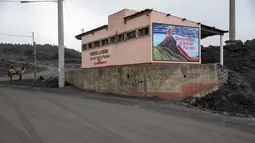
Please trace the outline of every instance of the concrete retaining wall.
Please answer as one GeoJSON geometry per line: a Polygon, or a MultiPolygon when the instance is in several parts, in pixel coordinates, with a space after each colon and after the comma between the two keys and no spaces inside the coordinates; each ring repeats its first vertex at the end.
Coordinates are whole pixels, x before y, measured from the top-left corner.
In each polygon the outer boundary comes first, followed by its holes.
{"type": "Polygon", "coordinates": [[[115,67],[94,68],[90,69],[83,69],[75,71],[70,71],[66,72],[66,81],[81,89],[92,91],[108,93],[112,93],[131,96],[156,96],[164,98],[180,98],[188,96],[202,96],[213,91],[218,89],[219,85],[221,85],[221,76],[219,76],[222,71],[220,67],[216,64],[164,64],[160,65],[146,64],[138,65],[115,67]]]}

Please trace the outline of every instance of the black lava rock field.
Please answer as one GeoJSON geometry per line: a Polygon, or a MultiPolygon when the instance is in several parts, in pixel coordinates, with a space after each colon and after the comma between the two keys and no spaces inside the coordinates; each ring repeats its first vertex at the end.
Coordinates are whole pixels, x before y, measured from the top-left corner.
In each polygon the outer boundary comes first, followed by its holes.
{"type": "MultiPolygon", "coordinates": [[[[190,97],[183,100],[184,105],[195,106],[204,109],[208,109],[214,112],[222,113],[227,115],[242,116],[248,117],[253,116],[255,117],[255,92],[254,94],[255,88],[255,39],[244,43],[240,41],[233,45],[224,46],[224,67],[227,68],[228,75],[228,79],[226,83],[221,86],[220,89],[202,97],[190,97]]],[[[220,48],[217,46],[210,46],[208,47],[202,47],[202,64],[213,63],[220,63],[220,48]]]]}

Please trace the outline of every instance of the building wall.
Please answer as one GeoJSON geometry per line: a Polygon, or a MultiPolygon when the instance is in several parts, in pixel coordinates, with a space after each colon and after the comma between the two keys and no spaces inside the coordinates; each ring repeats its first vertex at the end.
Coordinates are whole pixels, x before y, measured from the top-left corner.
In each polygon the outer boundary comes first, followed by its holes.
{"type": "Polygon", "coordinates": [[[142,64],[139,65],[115,67],[97,68],[83,69],[76,71],[72,71],[66,72],[66,80],[70,83],[81,89],[85,90],[108,93],[112,93],[124,95],[129,96],[157,96],[163,98],[170,99],[177,98],[181,98],[189,96],[202,96],[218,89],[218,86],[222,84],[221,72],[226,72],[215,64],[199,64],[201,65],[193,64],[142,64]]]}
{"type": "Polygon", "coordinates": [[[152,11],[151,14],[151,22],[163,23],[168,24],[179,25],[183,26],[198,27],[200,28],[200,25],[199,25],[195,22],[188,20],[183,21],[182,18],[181,18],[174,16],[168,16],[164,13],[163,13],[156,11],[152,11]]]}
{"type": "MultiPolygon", "coordinates": [[[[151,37],[150,35],[146,35],[148,36],[140,37],[135,39],[131,39],[124,42],[122,42],[115,44],[111,44],[101,47],[89,50],[83,51],[82,54],[82,68],[100,67],[112,65],[134,64],[143,63],[149,63],[151,60],[151,49],[147,47],[151,47],[151,40],[150,42],[151,37]],[[105,59],[106,63],[95,65],[95,61],[91,61],[90,58],[90,53],[93,52],[103,50],[108,48],[108,55],[110,55],[110,58],[105,59]]],[[[104,29],[96,32],[92,35],[92,34],[87,35],[82,37],[82,44],[91,42],[111,36],[132,30],[150,25],[150,16],[148,16],[144,15],[131,20],[128,20],[125,25],[123,18],[125,18],[124,17],[134,13],[134,11],[130,10],[123,10],[119,12],[109,16],[109,24],[108,29],[104,29]]]]}
{"type": "MultiPolygon", "coordinates": [[[[84,51],[82,53],[82,68],[102,67],[114,65],[136,64],[143,63],[173,63],[173,61],[153,61],[152,58],[152,23],[156,22],[157,23],[163,23],[167,24],[187,26],[200,28],[200,25],[194,22],[187,20],[184,21],[180,18],[172,16],[167,16],[163,13],[155,11],[153,11],[147,16],[146,14],[127,21],[125,24],[123,18],[130,15],[135,13],[136,11],[125,9],[113,14],[108,17],[108,29],[104,29],[99,31],[97,31],[93,34],[86,35],[81,38],[83,44],[99,40],[125,32],[146,26],[150,26],[150,34],[144,37],[140,37],[115,44],[111,44],[101,47],[84,51]],[[105,59],[101,63],[96,60],[90,60],[91,56],[90,55],[91,52],[105,50],[107,49],[108,51],[107,55],[111,56],[105,59]]],[[[194,62],[200,65],[201,61],[201,55],[200,58],[200,62],[194,62]]],[[[201,48],[199,49],[200,53],[201,53],[201,48]]]]}
{"type": "Polygon", "coordinates": [[[108,16],[108,28],[112,30],[113,31],[123,32],[125,29],[126,24],[124,24],[124,22],[123,18],[127,16],[131,15],[137,12],[137,11],[126,9],[124,9],[118,12],[108,16]]]}

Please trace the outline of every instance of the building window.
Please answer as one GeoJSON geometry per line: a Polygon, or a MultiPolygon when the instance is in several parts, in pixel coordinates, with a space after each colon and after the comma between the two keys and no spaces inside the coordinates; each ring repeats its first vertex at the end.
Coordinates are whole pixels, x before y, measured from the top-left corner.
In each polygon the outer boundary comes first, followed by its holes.
{"type": "Polygon", "coordinates": [[[126,35],[127,37],[125,38],[130,39],[136,38],[136,31],[132,31],[130,33],[129,31],[126,35]]]}
{"type": "Polygon", "coordinates": [[[118,34],[118,42],[120,42],[124,41],[124,34],[120,34],[119,36],[118,34]]]}
{"type": "Polygon", "coordinates": [[[149,35],[149,27],[144,28],[140,29],[139,30],[139,36],[142,36],[149,35]]]}
{"type": "Polygon", "coordinates": [[[96,41],[95,40],[94,45],[95,48],[100,47],[100,41],[96,41]]]}
{"type": "Polygon", "coordinates": [[[107,39],[103,39],[101,42],[102,46],[107,45],[108,45],[108,37],[107,39]]]}
{"type": "Polygon", "coordinates": [[[114,36],[110,38],[110,43],[113,43],[111,44],[116,43],[116,36],[114,36]]]}
{"type": "Polygon", "coordinates": [[[82,47],[82,51],[87,50],[87,44],[83,44],[82,47]]]}
{"type": "Polygon", "coordinates": [[[92,43],[89,43],[88,45],[88,49],[91,49],[92,47],[92,43]]]}

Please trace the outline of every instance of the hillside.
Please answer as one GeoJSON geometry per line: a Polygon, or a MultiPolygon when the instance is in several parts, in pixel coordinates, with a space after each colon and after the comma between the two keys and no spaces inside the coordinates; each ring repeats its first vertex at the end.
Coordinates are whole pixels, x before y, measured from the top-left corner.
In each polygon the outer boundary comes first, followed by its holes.
{"type": "MultiPolygon", "coordinates": [[[[33,46],[29,44],[18,44],[4,43],[0,43],[0,57],[2,57],[14,60],[28,61],[32,61],[33,59],[33,46]]],[[[48,44],[40,45],[42,44],[38,44],[36,45],[37,49],[37,60],[40,61],[47,61],[52,60],[50,61],[58,60],[58,47],[55,45],[48,44]]],[[[81,62],[81,54],[80,52],[73,49],[71,49],[65,48],[65,62],[68,63],[75,63],[80,64],[81,62]]]]}

